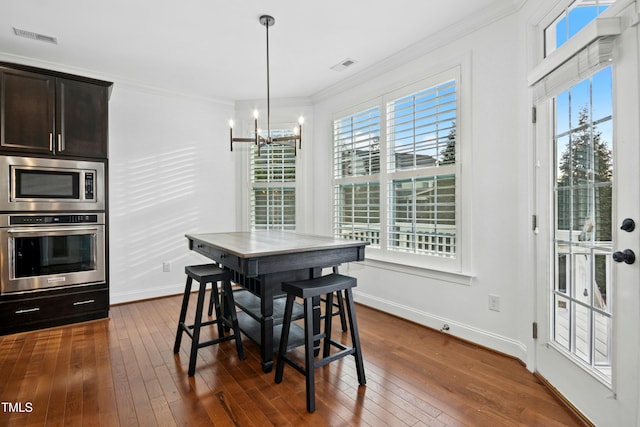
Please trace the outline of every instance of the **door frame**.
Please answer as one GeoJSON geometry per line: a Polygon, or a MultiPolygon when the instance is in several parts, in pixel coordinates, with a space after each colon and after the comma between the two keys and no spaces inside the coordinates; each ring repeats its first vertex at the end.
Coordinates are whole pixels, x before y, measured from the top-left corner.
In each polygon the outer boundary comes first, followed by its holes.
{"type": "MultiPolygon", "coordinates": [[[[534,244],[535,320],[539,326],[537,339],[534,345],[534,370],[546,380],[591,421],[598,425],[621,425],[640,426],[640,395],[638,381],[640,374],[640,312],[640,259],[633,265],[614,263],[612,278],[614,291],[613,312],[612,386],[609,387],[577,365],[551,345],[549,280],[553,279],[552,246],[553,206],[551,192],[553,159],[552,154],[552,112],[548,99],[537,104],[537,123],[532,125],[534,165],[533,172],[534,212],[537,217],[534,244]]],[[[620,0],[615,5],[624,28],[614,44],[613,79],[614,123],[613,244],[614,250],[630,248],[640,255],[640,127],[638,121],[640,114],[640,78],[638,71],[640,64],[640,36],[637,24],[640,16],[634,1],[620,0]],[[617,228],[625,217],[633,218],[638,225],[635,232],[627,233],[617,228]]]]}

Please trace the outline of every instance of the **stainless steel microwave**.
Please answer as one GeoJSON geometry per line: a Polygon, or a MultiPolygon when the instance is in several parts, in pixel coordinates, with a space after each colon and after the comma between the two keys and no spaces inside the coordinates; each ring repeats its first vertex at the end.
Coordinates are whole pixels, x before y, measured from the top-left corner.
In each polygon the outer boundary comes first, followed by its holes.
{"type": "Polygon", "coordinates": [[[0,156],[0,211],[104,211],[105,205],[104,164],[100,162],[12,156],[0,156]]]}

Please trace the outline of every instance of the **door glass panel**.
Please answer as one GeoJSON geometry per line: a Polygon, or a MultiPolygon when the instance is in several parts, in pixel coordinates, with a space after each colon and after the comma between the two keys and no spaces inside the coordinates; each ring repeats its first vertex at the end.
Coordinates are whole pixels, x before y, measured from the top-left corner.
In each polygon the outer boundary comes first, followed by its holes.
{"type": "Polygon", "coordinates": [[[15,168],[15,198],[49,198],[72,199],[79,199],[79,187],[80,175],[78,172],[56,171],[21,169],[15,168]]]}
{"type": "Polygon", "coordinates": [[[554,316],[555,320],[553,323],[553,335],[555,343],[566,350],[570,350],[571,346],[570,333],[570,304],[569,299],[556,294],[554,302],[554,316]]]}
{"type": "MultiPolygon", "coordinates": [[[[612,214],[613,147],[612,140],[612,102],[611,67],[607,67],[575,85],[554,99],[555,124],[554,139],[555,167],[554,193],[555,209],[555,267],[554,282],[551,288],[554,307],[552,320],[555,344],[600,377],[610,371],[610,359],[612,312],[609,302],[612,298],[611,278],[612,214]]],[[[610,382],[610,375],[605,378],[610,382]]]]}
{"type": "Polygon", "coordinates": [[[611,347],[609,338],[611,335],[611,317],[596,313],[595,313],[594,320],[594,341],[595,363],[596,367],[600,367],[606,369],[610,366],[611,360],[611,347]]]}
{"type": "Polygon", "coordinates": [[[595,257],[594,270],[593,295],[594,300],[593,304],[595,308],[610,314],[611,310],[608,297],[610,292],[610,264],[608,260],[610,256],[605,249],[601,251],[596,251],[594,255],[595,257]]]}
{"type": "Polygon", "coordinates": [[[590,349],[591,351],[591,331],[590,312],[588,308],[574,302],[573,304],[575,308],[574,311],[575,315],[574,318],[575,326],[573,329],[575,336],[575,344],[574,353],[585,362],[589,363],[591,359],[590,349]]]}
{"type": "Polygon", "coordinates": [[[567,253],[557,253],[556,276],[556,293],[567,294],[568,290],[567,287],[567,283],[570,283],[567,276],[570,267],[569,262],[569,257],[567,253]]]}
{"type": "Polygon", "coordinates": [[[94,233],[84,235],[46,236],[15,238],[15,249],[15,278],[30,277],[46,275],[96,270],[95,237],[94,233]]]}

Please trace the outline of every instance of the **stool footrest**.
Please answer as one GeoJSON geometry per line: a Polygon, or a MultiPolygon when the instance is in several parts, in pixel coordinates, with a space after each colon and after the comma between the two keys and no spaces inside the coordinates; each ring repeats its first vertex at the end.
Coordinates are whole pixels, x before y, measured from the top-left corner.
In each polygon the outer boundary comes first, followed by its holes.
{"type": "MultiPolygon", "coordinates": [[[[346,347],[342,345],[338,347],[342,347],[341,351],[319,359],[315,360],[312,368],[315,369],[347,356],[355,354],[355,349],[351,347],[346,347]]],[[[306,369],[301,365],[297,362],[285,354],[282,358],[286,362],[295,369],[302,374],[306,376],[306,369]]]]}
{"type": "Polygon", "coordinates": [[[197,348],[201,348],[217,344],[231,340],[232,340],[236,339],[234,335],[228,335],[230,336],[226,336],[219,338],[214,339],[204,342],[202,342],[198,343],[197,348]]]}
{"type": "Polygon", "coordinates": [[[348,347],[338,352],[322,358],[314,362],[314,368],[322,367],[323,366],[334,361],[347,356],[355,354],[355,348],[348,347]]]}
{"type": "Polygon", "coordinates": [[[285,355],[283,356],[282,357],[283,361],[290,365],[291,366],[297,371],[303,375],[306,375],[306,371],[305,368],[294,360],[285,355]]]}

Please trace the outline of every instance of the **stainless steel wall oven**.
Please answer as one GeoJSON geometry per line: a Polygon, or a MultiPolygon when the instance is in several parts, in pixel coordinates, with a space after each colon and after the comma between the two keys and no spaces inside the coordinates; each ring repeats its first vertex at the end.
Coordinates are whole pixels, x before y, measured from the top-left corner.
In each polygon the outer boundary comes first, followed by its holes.
{"type": "Polygon", "coordinates": [[[0,294],[5,295],[15,293],[29,292],[53,288],[86,285],[106,282],[105,255],[105,213],[37,213],[31,214],[21,213],[19,214],[0,214],[0,259],[1,283],[0,294]]]}
{"type": "Polygon", "coordinates": [[[39,291],[47,289],[105,283],[106,279],[105,208],[105,164],[97,161],[13,156],[0,156],[0,295],[6,295],[39,291]]]}

